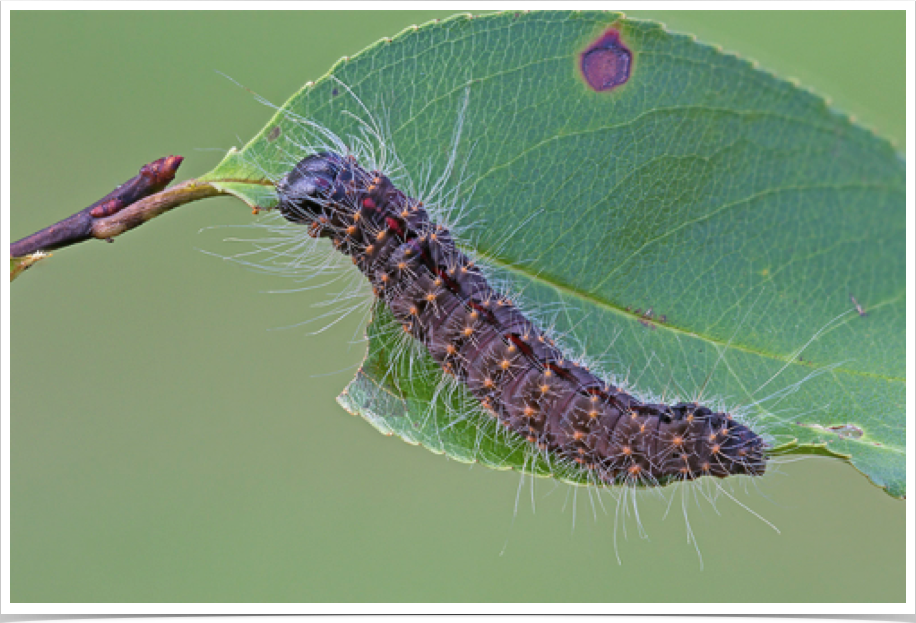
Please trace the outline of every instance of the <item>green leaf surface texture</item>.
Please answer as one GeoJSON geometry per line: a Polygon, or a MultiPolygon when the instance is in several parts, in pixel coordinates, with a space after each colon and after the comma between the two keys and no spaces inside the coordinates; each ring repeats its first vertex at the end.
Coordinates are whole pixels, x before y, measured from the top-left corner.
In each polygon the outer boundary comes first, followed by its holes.
{"type": "MultiPolygon", "coordinates": [[[[508,13],[484,16],[461,16],[409,29],[333,66],[329,74],[295,94],[249,145],[230,153],[207,178],[254,206],[269,207],[275,200],[271,186],[305,155],[296,139],[306,118],[343,137],[360,135],[360,118],[380,124],[404,169],[392,177],[428,190],[453,157],[456,165],[431,212],[453,227],[464,251],[474,257],[570,350],[643,398],[698,401],[730,410],[768,438],[776,453],[842,456],[892,496],[905,495],[905,162],[889,143],[828,106],[823,98],[755,67],[753,63],[652,22],[601,12],[508,13]],[[580,55],[611,30],[632,54],[629,79],[611,90],[593,91],[580,72],[580,55]]],[[[464,390],[440,391],[441,374],[425,353],[394,348],[392,319],[385,309],[375,309],[367,360],[339,401],[384,431],[460,460],[585,482],[584,474],[532,457],[524,445],[497,432],[464,390]]]]}

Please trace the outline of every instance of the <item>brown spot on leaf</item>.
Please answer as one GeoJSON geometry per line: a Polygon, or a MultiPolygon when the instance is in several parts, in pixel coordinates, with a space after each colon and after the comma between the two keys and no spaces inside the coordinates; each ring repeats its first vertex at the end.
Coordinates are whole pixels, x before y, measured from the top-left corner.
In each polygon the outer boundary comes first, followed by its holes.
{"type": "Polygon", "coordinates": [[[620,32],[611,27],[583,51],[580,57],[580,70],[589,87],[598,92],[609,91],[626,83],[630,77],[632,61],[632,52],[620,41],[620,32]]]}

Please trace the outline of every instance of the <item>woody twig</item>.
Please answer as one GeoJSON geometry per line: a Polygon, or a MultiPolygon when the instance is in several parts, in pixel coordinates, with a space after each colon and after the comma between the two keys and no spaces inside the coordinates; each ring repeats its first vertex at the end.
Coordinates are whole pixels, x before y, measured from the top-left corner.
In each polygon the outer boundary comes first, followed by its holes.
{"type": "Polygon", "coordinates": [[[144,165],[138,174],[90,206],[52,225],[11,244],[10,257],[21,257],[38,252],[45,252],[65,247],[94,238],[108,240],[138,226],[171,209],[185,203],[206,197],[222,194],[220,190],[209,184],[192,179],[166,190],[183,160],[182,156],[168,156],[144,165]]]}

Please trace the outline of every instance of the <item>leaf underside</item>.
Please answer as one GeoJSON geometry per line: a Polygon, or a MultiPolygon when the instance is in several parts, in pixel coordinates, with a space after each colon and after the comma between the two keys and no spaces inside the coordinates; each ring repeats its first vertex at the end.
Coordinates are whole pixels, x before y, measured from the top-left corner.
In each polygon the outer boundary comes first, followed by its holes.
{"type": "MultiPolygon", "coordinates": [[[[287,112],[323,125],[343,137],[359,132],[358,117],[382,120],[405,171],[417,179],[444,171],[453,152],[462,172],[452,175],[455,205],[466,205],[459,228],[464,249],[485,265],[577,354],[595,362],[640,395],[674,400],[693,399],[734,409],[770,439],[776,453],[825,454],[845,458],[893,497],[905,496],[905,167],[902,159],[887,142],[828,107],[822,98],[756,68],[752,63],[651,23],[611,13],[541,12],[456,17],[407,30],[335,65],[325,77],[299,91],[246,147],[231,152],[206,178],[254,206],[267,207],[276,200],[271,187],[303,153],[295,151],[301,127],[287,112]],[[580,73],[580,54],[611,29],[632,54],[630,79],[612,90],[594,91],[580,73]],[[464,121],[457,144],[453,139],[459,117],[464,121]]],[[[523,446],[495,430],[464,391],[435,395],[442,376],[425,354],[399,355],[386,338],[394,321],[379,309],[369,331],[369,357],[339,401],[384,431],[458,459],[583,482],[582,474],[531,460],[523,446]]]]}

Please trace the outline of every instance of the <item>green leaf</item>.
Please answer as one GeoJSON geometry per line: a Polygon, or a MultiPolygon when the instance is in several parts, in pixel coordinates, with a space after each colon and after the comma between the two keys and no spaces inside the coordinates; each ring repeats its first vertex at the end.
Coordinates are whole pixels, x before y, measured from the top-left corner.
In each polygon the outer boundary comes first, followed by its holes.
{"type": "MultiPolygon", "coordinates": [[[[643,394],[714,402],[736,409],[773,440],[777,453],[825,454],[845,458],[894,497],[905,495],[905,371],[904,162],[889,144],[830,108],[822,98],[758,69],[753,64],[650,22],[625,19],[619,14],[550,12],[454,18],[403,32],[337,64],[329,75],[299,91],[247,147],[230,153],[208,178],[254,206],[267,207],[275,200],[269,186],[303,156],[289,143],[302,129],[287,112],[323,125],[344,137],[359,133],[360,102],[390,131],[390,143],[413,178],[444,170],[453,149],[453,133],[467,97],[467,111],[455,153],[469,183],[455,187],[454,203],[469,205],[459,226],[465,248],[491,268],[571,344],[643,394]],[[614,89],[596,92],[581,78],[579,55],[612,27],[633,54],[630,80],[614,89]]],[[[413,369],[386,341],[392,320],[383,310],[370,328],[370,356],[340,402],[384,431],[461,460],[548,474],[551,466],[526,464],[520,446],[476,413],[456,423],[448,407],[464,413],[472,402],[462,391],[427,408],[441,377],[430,359],[417,354],[413,369]]],[[[562,473],[557,477],[578,482],[582,474],[562,473]]]]}

